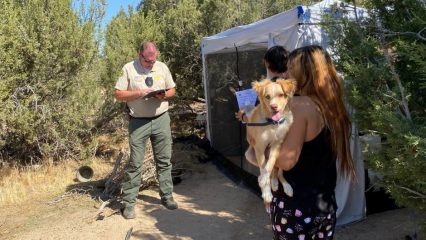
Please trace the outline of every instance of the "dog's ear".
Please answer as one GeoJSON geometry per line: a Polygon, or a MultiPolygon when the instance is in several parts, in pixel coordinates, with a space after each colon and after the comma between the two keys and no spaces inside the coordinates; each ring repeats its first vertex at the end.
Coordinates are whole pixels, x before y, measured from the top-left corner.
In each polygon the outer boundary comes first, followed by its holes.
{"type": "Polygon", "coordinates": [[[258,96],[262,96],[266,85],[271,82],[269,81],[271,80],[265,79],[264,79],[260,81],[253,81],[252,84],[252,88],[254,89],[258,96]]]}
{"type": "Polygon", "coordinates": [[[296,80],[292,79],[287,79],[285,80],[281,79],[276,81],[279,85],[280,84],[284,92],[289,96],[293,96],[295,92],[297,87],[297,83],[296,80]]]}

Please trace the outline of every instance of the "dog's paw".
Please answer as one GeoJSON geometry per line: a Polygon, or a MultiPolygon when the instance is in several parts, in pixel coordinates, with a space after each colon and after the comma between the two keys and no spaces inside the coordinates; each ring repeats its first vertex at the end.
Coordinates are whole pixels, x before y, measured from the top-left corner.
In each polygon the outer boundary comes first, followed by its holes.
{"type": "Polygon", "coordinates": [[[293,190],[290,184],[288,183],[283,183],[283,188],[285,193],[290,197],[294,196],[293,195],[293,190]]]}
{"type": "Polygon", "coordinates": [[[271,203],[267,203],[265,202],[264,204],[266,212],[270,215],[271,213],[271,203]]]}
{"type": "Polygon", "coordinates": [[[262,193],[262,197],[263,199],[265,204],[270,204],[272,201],[273,196],[271,192],[264,192],[262,193]]]}
{"type": "Polygon", "coordinates": [[[261,174],[258,178],[258,182],[260,187],[263,188],[264,188],[270,185],[270,175],[268,174],[261,174]]]}
{"type": "Polygon", "coordinates": [[[271,188],[273,191],[277,191],[279,186],[279,182],[277,178],[273,177],[271,180],[271,188]]]}

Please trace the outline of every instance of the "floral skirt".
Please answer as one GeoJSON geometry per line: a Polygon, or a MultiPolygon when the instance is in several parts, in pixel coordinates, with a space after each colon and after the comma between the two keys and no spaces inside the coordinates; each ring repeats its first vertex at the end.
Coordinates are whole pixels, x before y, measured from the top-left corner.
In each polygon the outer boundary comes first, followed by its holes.
{"type": "Polygon", "coordinates": [[[336,209],[335,204],[329,204],[321,210],[317,208],[303,208],[295,201],[284,198],[280,198],[275,196],[270,206],[271,222],[275,240],[292,240],[333,239],[336,221],[336,209]]]}

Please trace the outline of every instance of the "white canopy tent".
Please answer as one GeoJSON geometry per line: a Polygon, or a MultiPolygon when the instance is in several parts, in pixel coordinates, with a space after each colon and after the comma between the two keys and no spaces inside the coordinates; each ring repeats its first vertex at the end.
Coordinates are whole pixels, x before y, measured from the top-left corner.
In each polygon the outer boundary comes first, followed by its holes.
{"type": "Polygon", "coordinates": [[[330,15],[334,18],[342,17],[342,12],[336,9],[339,6],[345,8],[347,16],[352,19],[365,17],[366,13],[365,9],[357,8],[357,12],[353,11],[354,7],[346,4],[338,0],[325,0],[310,6],[300,6],[259,21],[246,25],[238,26],[212,36],[203,38],[201,45],[202,54],[205,55],[222,51],[233,51],[233,47],[240,47],[252,45],[252,47],[281,45],[286,47],[289,51],[298,47],[315,44],[326,47],[328,46],[325,32],[321,28],[320,24],[324,15],[330,15]]]}
{"type": "MultiPolygon", "coordinates": [[[[263,55],[269,46],[281,45],[290,51],[298,47],[315,44],[328,48],[327,34],[322,30],[320,22],[324,15],[330,15],[335,18],[341,17],[342,12],[337,10],[336,6],[343,6],[342,1],[332,0],[326,0],[311,6],[299,6],[293,9],[247,25],[235,27],[215,35],[203,38],[201,45],[203,64],[203,80],[207,105],[207,134],[212,146],[237,165],[240,156],[240,168],[254,175],[258,175],[258,170],[244,161],[242,157],[247,146],[245,139],[245,129],[234,119],[233,114],[237,111],[234,96],[235,90],[251,87],[248,79],[257,80],[266,73],[261,63],[263,55]]],[[[351,143],[353,157],[355,162],[357,178],[353,183],[339,175],[336,190],[336,197],[338,205],[338,220],[337,225],[343,225],[364,219],[366,212],[364,189],[364,166],[358,134],[355,125],[352,130],[353,135],[351,143]]],[[[355,15],[353,9],[349,6],[352,11],[349,18],[364,17],[367,12],[363,9],[358,9],[355,15]]]]}

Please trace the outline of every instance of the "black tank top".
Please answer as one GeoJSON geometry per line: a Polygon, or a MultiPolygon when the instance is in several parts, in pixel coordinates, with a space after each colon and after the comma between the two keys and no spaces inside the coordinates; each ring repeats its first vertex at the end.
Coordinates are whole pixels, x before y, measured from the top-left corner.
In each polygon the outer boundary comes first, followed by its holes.
{"type": "MultiPolygon", "coordinates": [[[[322,206],[328,208],[332,206],[336,207],[334,192],[336,184],[337,173],[336,168],[336,157],[332,150],[330,135],[330,131],[325,127],[315,138],[310,141],[304,143],[297,163],[291,170],[284,172],[285,179],[290,183],[293,188],[294,193],[293,197],[286,199],[290,200],[301,207],[310,208],[318,208],[315,210],[320,210],[322,206]]],[[[282,191],[281,194],[286,195],[282,191]]]]}

